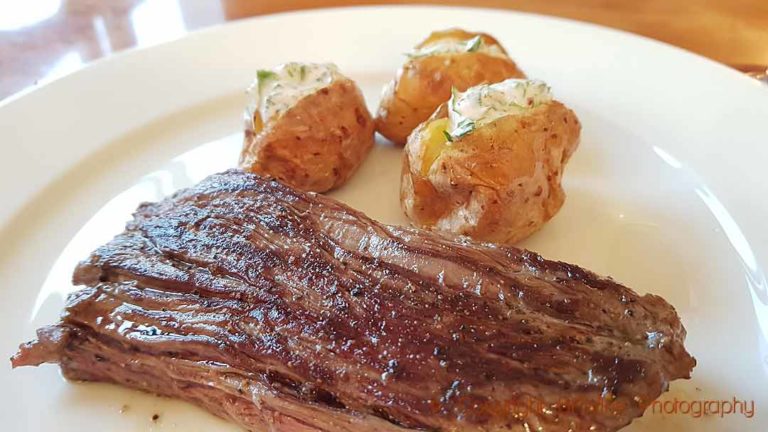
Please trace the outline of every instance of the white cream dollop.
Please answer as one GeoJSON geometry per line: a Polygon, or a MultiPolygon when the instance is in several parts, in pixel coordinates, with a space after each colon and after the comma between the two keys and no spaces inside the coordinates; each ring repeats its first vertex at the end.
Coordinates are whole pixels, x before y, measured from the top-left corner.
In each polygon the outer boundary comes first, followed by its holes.
{"type": "Polygon", "coordinates": [[[328,63],[324,64],[292,62],[280,65],[271,70],[261,70],[257,72],[257,77],[247,91],[249,98],[246,114],[252,120],[254,114],[258,111],[261,117],[262,122],[266,123],[284,113],[303,98],[316,92],[321,89],[330,85],[340,74],[336,65],[328,63]]]}
{"type": "Polygon", "coordinates": [[[491,84],[483,84],[472,87],[463,92],[454,92],[448,103],[448,114],[449,122],[447,133],[453,138],[458,138],[471,132],[475,129],[507,115],[521,114],[540,105],[552,102],[551,90],[547,84],[539,80],[517,79],[508,79],[502,82],[491,84]]]}
{"type": "Polygon", "coordinates": [[[470,39],[441,39],[418,48],[415,48],[407,55],[412,58],[443,55],[450,55],[471,52],[477,52],[486,54],[494,57],[509,58],[498,44],[487,44],[483,41],[482,37],[478,35],[470,39]]]}

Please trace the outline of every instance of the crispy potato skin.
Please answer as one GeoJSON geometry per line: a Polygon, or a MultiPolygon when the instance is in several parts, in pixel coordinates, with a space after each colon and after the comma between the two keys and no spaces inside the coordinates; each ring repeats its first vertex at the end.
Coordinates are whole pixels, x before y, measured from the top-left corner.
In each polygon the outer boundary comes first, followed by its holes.
{"type": "MultiPolygon", "coordinates": [[[[479,240],[505,244],[515,243],[531,235],[556,214],[566,198],[561,183],[564,166],[578,145],[581,127],[578,119],[572,111],[559,102],[555,101],[535,108],[525,115],[511,115],[500,118],[451,143],[435,160],[425,173],[421,170],[425,149],[425,134],[427,122],[418,127],[408,139],[404,153],[401,182],[401,203],[405,213],[415,225],[469,236],[479,240]]],[[[445,104],[435,112],[430,121],[447,116],[445,104]]]]}
{"type": "MultiPolygon", "coordinates": [[[[511,59],[500,58],[477,52],[473,52],[442,56],[432,56],[410,59],[400,68],[395,79],[385,87],[376,118],[377,131],[396,144],[403,145],[412,131],[432,114],[439,105],[451,97],[451,88],[455,87],[460,91],[485,82],[492,83],[499,82],[509,78],[525,78],[524,74],[511,59]]],[[[471,33],[457,29],[452,29],[433,33],[424,41],[419,44],[417,48],[442,39],[468,39],[480,35],[487,45],[500,45],[492,36],[480,33],[471,33]]]]}
{"type": "Polygon", "coordinates": [[[252,121],[247,118],[244,145],[240,157],[241,168],[258,174],[272,176],[298,189],[305,191],[324,192],[338,187],[348,180],[361,164],[374,144],[374,124],[361,92],[355,83],[347,78],[339,78],[326,87],[303,98],[282,115],[273,121],[268,121],[260,131],[254,131],[252,121]]]}

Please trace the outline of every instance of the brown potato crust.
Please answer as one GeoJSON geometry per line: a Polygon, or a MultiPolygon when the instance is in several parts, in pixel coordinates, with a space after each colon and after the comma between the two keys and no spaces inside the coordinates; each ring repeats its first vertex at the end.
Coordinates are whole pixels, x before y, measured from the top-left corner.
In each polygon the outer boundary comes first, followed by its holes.
{"type": "MultiPolygon", "coordinates": [[[[524,74],[511,59],[495,57],[478,51],[444,56],[431,56],[409,59],[399,70],[395,79],[385,88],[376,118],[376,130],[395,144],[403,145],[412,131],[432,114],[438,106],[450,98],[452,86],[461,91],[478,84],[499,82],[509,78],[526,78],[524,74]]],[[[506,53],[493,36],[482,33],[471,33],[457,28],[433,33],[426,39],[417,45],[418,48],[440,39],[470,39],[479,35],[487,45],[498,45],[506,53]]]]}
{"type": "Polygon", "coordinates": [[[566,198],[561,183],[564,166],[579,144],[581,126],[574,112],[559,102],[554,101],[535,108],[525,115],[510,115],[500,118],[449,144],[435,160],[425,173],[422,169],[426,139],[425,132],[430,121],[448,116],[445,104],[439,108],[429,120],[417,128],[409,138],[404,153],[401,182],[401,203],[405,213],[415,225],[469,236],[479,240],[505,244],[515,243],[531,235],[556,214],[566,198]]]}
{"type": "MultiPolygon", "coordinates": [[[[261,130],[254,130],[253,119],[246,119],[246,128],[244,144],[240,157],[240,168],[259,174],[271,176],[291,186],[304,191],[324,192],[338,187],[348,180],[360,165],[374,144],[374,125],[360,90],[352,80],[342,77],[316,92],[303,98],[278,118],[265,124],[261,130]]],[[[260,124],[260,117],[254,123],[260,124]]]]}

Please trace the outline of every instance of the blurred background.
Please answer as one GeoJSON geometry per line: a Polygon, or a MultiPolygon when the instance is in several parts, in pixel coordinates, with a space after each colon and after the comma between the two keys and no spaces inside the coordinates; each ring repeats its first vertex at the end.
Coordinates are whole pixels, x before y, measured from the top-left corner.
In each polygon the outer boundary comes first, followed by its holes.
{"type": "MultiPolygon", "coordinates": [[[[397,0],[281,0],[277,1],[257,0],[0,0],[0,99],[22,90],[73,71],[94,60],[128,48],[151,45],[178,38],[191,31],[209,26],[252,16],[315,8],[360,5],[403,4],[434,4],[509,9],[557,16],[595,23],[640,34],[684,48],[754,75],[764,72],[768,63],[768,0],[488,0],[472,1],[450,0],[417,2],[397,0]]],[[[393,22],[393,32],[398,30],[393,22]]]]}

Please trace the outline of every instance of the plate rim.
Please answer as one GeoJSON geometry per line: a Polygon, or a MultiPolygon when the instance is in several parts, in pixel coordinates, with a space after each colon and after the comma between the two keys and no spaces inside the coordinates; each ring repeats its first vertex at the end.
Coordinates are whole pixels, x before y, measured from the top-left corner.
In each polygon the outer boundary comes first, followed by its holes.
{"type": "MultiPolygon", "coordinates": [[[[91,70],[98,65],[113,63],[125,58],[138,57],[144,52],[165,47],[172,47],[187,38],[206,38],[209,32],[213,33],[231,27],[246,26],[253,25],[253,21],[268,19],[282,19],[286,16],[297,15],[315,15],[319,13],[333,13],[339,11],[355,11],[363,9],[380,9],[380,6],[362,6],[360,7],[345,7],[322,9],[315,9],[307,11],[296,11],[264,16],[259,16],[222,24],[192,32],[180,38],[165,42],[160,44],[123,51],[115,55],[98,60],[68,75],[58,78],[35,89],[41,91],[56,85],[61,85],[61,82],[91,70]]],[[[618,33],[633,39],[643,39],[653,45],[665,45],[674,50],[703,60],[708,63],[713,63],[720,68],[742,77],[747,83],[751,79],[728,67],[699,55],[665,43],[631,33],[605,27],[599,25],[562,18],[512,11],[503,11],[515,15],[535,16],[535,18],[589,27],[596,27],[609,33],[614,34],[618,33]]],[[[25,205],[38,200],[41,193],[45,193],[46,188],[51,182],[46,182],[45,187],[27,196],[21,205],[17,207],[8,222],[13,222],[17,214],[25,205]]],[[[70,175],[70,170],[82,163],[83,159],[93,156],[94,150],[85,154],[83,158],[67,164],[67,169],[53,177],[52,182],[64,176],[70,175]]],[[[437,9],[460,10],[467,10],[487,12],[497,12],[497,9],[455,7],[436,7],[437,9]]],[[[419,9],[432,10],[436,8],[431,6],[392,6],[385,9],[404,9],[415,10],[419,9]]],[[[4,237],[6,228],[11,226],[7,223],[1,223],[0,228],[0,238],[4,237]]],[[[106,149],[109,143],[96,147],[96,152],[106,149]]],[[[0,102],[0,118],[3,114],[6,106],[0,102]]],[[[32,96],[38,93],[32,92],[32,96]]],[[[23,100],[23,96],[18,99],[23,100]]]]}
{"type": "Polygon", "coordinates": [[[221,31],[222,28],[243,25],[252,25],[252,22],[264,19],[281,19],[287,17],[327,13],[364,11],[381,9],[392,10],[398,9],[415,11],[420,9],[449,10],[456,10],[470,12],[485,12],[492,11],[538,19],[590,27],[595,30],[613,32],[627,37],[640,39],[652,44],[674,50],[682,54],[696,58],[719,68],[730,72],[735,77],[739,77],[747,82],[754,79],[726,64],[682,47],[645,35],[588,21],[534,12],[493,7],[452,5],[408,4],[384,4],[380,5],[360,5],[321,7],[277,12],[245,17],[214,24],[189,31],[183,34],[161,42],[142,46],[134,46],[111,53],[88,62],[73,70],[49,79],[44,79],[37,83],[23,88],[0,100],[0,116],[4,107],[13,103],[17,100],[53,85],[69,77],[106,62],[115,61],[124,56],[129,56],[158,47],[170,45],[189,37],[205,37],[206,33],[221,31]]]}

